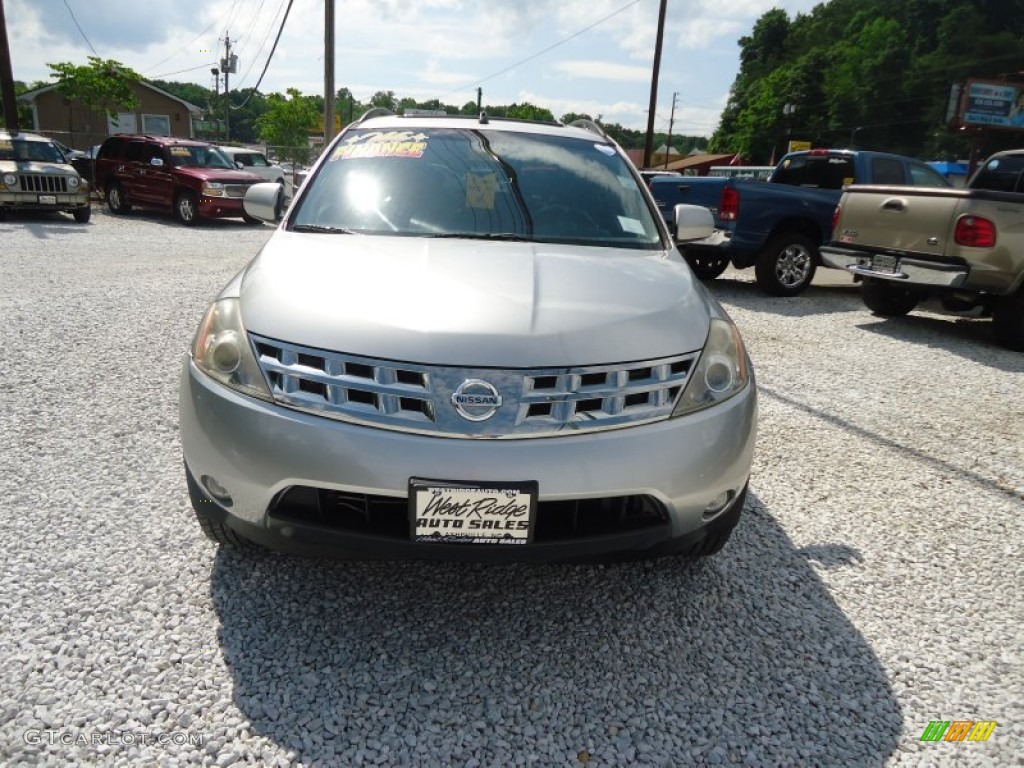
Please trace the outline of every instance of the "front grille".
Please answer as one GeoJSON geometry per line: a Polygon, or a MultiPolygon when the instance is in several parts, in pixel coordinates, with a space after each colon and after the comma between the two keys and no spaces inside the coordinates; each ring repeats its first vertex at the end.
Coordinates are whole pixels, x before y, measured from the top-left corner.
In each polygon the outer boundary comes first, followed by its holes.
{"type": "Polygon", "coordinates": [[[389,429],[452,437],[513,438],[548,436],[647,423],[669,417],[699,353],[635,362],[563,368],[527,369],[493,369],[422,365],[370,358],[300,346],[252,334],[251,338],[260,365],[277,403],[334,419],[363,423],[389,429]],[[468,380],[484,380],[492,385],[502,401],[491,417],[475,422],[458,413],[451,396],[468,380]]]}
{"type": "Polygon", "coordinates": [[[20,190],[24,192],[51,193],[67,193],[67,176],[62,176],[43,174],[19,174],[19,178],[20,190]]]}
{"type": "MultiPolygon", "coordinates": [[[[378,536],[398,540],[410,538],[410,524],[407,498],[351,493],[305,486],[294,486],[277,495],[268,511],[271,516],[282,521],[321,526],[336,531],[378,536]]],[[[665,525],[669,519],[665,508],[653,497],[644,494],[607,498],[551,501],[538,501],[534,542],[539,543],[580,539],[617,534],[665,525]]]]}
{"type": "Polygon", "coordinates": [[[243,198],[250,185],[246,184],[225,184],[224,186],[225,196],[231,198],[243,198]]]}

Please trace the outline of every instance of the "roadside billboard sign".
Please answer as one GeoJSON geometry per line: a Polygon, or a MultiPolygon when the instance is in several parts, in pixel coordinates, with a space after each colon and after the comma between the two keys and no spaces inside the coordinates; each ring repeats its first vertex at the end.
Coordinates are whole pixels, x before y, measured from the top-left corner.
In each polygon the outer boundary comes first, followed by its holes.
{"type": "Polygon", "coordinates": [[[963,91],[961,99],[961,125],[978,126],[1024,130],[1024,85],[1000,82],[969,80],[963,91]]]}

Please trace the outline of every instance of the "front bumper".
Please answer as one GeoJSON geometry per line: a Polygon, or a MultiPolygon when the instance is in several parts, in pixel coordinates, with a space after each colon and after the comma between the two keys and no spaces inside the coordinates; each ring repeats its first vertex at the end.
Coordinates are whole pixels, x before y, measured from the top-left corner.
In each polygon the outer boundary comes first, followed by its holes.
{"type": "Polygon", "coordinates": [[[193,488],[212,515],[247,537],[270,547],[293,552],[350,557],[544,561],[582,559],[615,553],[645,555],[687,550],[732,527],[738,516],[750,470],[756,430],[757,398],[753,379],[745,390],[724,403],[695,414],[641,426],[578,435],[514,440],[493,440],[437,438],[356,425],[315,416],[239,395],[201,374],[187,355],[181,378],[180,421],[185,463],[193,488]],[[406,500],[411,476],[464,481],[538,481],[540,503],[635,496],[649,498],[664,512],[664,523],[639,529],[511,547],[416,543],[405,537],[366,535],[315,524],[279,519],[268,512],[288,489],[299,487],[406,500]],[[229,503],[216,503],[195,481],[211,477],[231,495],[229,503]],[[725,493],[730,501],[713,514],[705,514],[710,504],[725,493]]]}
{"type": "Polygon", "coordinates": [[[73,193],[68,192],[60,193],[46,193],[1,191],[0,196],[0,208],[9,210],[42,211],[73,211],[79,208],[86,208],[90,206],[89,192],[73,193]]]}
{"type": "Polygon", "coordinates": [[[874,254],[827,244],[820,249],[823,263],[828,267],[847,271],[855,276],[864,277],[911,285],[955,288],[964,286],[969,274],[969,269],[966,265],[929,260],[907,256],[896,258],[893,268],[879,268],[876,264],[874,254]]]}
{"type": "Polygon", "coordinates": [[[198,204],[198,210],[200,217],[205,218],[242,217],[244,213],[243,203],[241,198],[218,197],[200,196],[198,204]]]}

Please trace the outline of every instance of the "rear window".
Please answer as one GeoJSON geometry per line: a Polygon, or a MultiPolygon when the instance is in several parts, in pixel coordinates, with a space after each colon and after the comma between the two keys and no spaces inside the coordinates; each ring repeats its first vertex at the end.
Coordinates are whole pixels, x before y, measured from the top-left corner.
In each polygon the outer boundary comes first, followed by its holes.
{"type": "Polygon", "coordinates": [[[819,155],[805,154],[785,157],[770,181],[789,185],[838,190],[844,186],[855,182],[853,157],[839,155],[819,155]]]}
{"type": "Polygon", "coordinates": [[[969,186],[972,188],[1006,192],[1024,192],[1024,155],[1011,155],[990,159],[976,174],[969,186]]]}

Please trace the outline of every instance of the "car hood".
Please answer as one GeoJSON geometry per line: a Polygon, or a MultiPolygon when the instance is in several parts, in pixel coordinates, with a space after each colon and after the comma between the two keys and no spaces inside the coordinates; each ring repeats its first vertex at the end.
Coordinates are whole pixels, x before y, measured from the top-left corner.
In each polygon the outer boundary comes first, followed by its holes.
{"type": "Polygon", "coordinates": [[[214,181],[226,183],[243,183],[247,184],[258,183],[265,181],[261,177],[246,171],[218,168],[186,166],[188,167],[174,167],[172,172],[203,181],[214,181]]]}
{"type": "Polygon", "coordinates": [[[249,331],[291,343],[359,355],[411,362],[470,367],[560,367],[647,360],[701,349],[709,327],[709,303],[677,253],[531,243],[344,235],[308,235],[278,230],[239,281],[234,281],[224,294],[240,296],[243,321],[249,331]]]}

